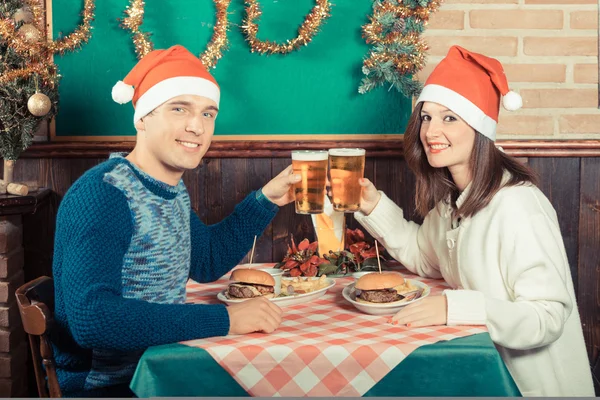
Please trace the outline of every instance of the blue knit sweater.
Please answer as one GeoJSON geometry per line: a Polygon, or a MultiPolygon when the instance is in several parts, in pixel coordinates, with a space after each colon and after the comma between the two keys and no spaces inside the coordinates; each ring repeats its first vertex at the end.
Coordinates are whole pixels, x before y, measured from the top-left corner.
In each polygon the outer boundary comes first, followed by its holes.
{"type": "Polygon", "coordinates": [[[176,186],[170,186],[147,175],[120,155],[113,155],[110,159],[86,172],[68,191],[60,206],[57,219],[53,268],[55,287],[55,314],[56,328],[51,336],[53,342],[60,386],[65,396],[130,396],[129,383],[141,354],[150,346],[200,338],[226,335],[229,330],[229,317],[224,305],[199,305],[185,304],[185,285],[189,278],[199,282],[211,282],[225,274],[240,261],[252,246],[254,235],[260,235],[277,212],[277,206],[253,192],[237,205],[233,213],[218,224],[205,226],[191,209],[189,196],[182,181],[176,186]]]}

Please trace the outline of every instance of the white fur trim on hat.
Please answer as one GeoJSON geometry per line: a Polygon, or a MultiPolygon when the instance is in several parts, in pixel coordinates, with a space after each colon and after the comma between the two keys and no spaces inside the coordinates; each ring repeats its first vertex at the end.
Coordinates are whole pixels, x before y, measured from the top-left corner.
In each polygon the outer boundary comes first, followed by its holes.
{"type": "Polygon", "coordinates": [[[458,115],[473,128],[495,142],[496,137],[496,130],[497,122],[486,114],[472,102],[460,94],[441,85],[429,84],[424,87],[416,103],[424,101],[433,102],[443,105],[458,115]]]}
{"type": "Polygon", "coordinates": [[[523,105],[522,97],[517,93],[513,91],[509,91],[506,95],[503,96],[502,102],[505,109],[509,111],[514,111],[520,109],[523,105]]]}
{"type": "Polygon", "coordinates": [[[208,98],[214,101],[218,107],[220,99],[220,92],[218,86],[211,81],[203,78],[190,76],[181,76],[163,80],[150,88],[139,98],[135,106],[134,123],[141,119],[162,104],[175,97],[183,95],[196,95],[208,98]]]}
{"type": "Polygon", "coordinates": [[[134,90],[133,86],[125,84],[123,81],[119,81],[112,87],[112,97],[114,101],[120,104],[124,104],[130,102],[133,98],[134,94],[134,90]]]}

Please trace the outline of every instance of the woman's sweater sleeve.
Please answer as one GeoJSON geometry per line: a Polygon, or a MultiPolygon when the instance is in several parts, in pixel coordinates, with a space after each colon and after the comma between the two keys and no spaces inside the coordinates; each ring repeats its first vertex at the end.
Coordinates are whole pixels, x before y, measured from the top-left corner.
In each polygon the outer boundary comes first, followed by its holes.
{"type": "Polygon", "coordinates": [[[381,198],[374,210],[367,216],[361,212],[355,213],[355,219],[377,240],[384,244],[385,248],[392,257],[402,263],[408,270],[421,276],[433,278],[441,278],[442,276],[439,270],[439,261],[429,236],[429,231],[431,223],[429,214],[425,219],[422,225],[417,224],[404,218],[403,210],[399,207],[381,191],[381,198]]]}

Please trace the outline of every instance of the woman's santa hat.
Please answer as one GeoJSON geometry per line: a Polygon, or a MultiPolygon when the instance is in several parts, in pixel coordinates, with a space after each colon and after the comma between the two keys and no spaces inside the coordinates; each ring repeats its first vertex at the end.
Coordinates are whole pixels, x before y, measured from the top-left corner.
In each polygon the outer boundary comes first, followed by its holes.
{"type": "Polygon", "coordinates": [[[168,100],[181,95],[199,95],[215,101],[218,107],[220,96],[220,90],[216,81],[206,69],[199,59],[182,46],[176,45],[166,50],[155,50],[149,53],[139,61],[125,78],[114,86],[112,90],[112,97],[115,102],[122,104],[132,101],[135,109],[134,118],[134,123],[168,100]]]}
{"type": "Polygon", "coordinates": [[[519,94],[509,90],[507,80],[502,65],[498,60],[479,54],[471,52],[459,46],[452,46],[447,55],[436,67],[426,81],[417,103],[425,101],[438,103],[448,108],[458,115],[473,128],[495,142],[501,95],[503,96],[502,103],[506,110],[513,111],[522,107],[522,100],[519,94]]]}

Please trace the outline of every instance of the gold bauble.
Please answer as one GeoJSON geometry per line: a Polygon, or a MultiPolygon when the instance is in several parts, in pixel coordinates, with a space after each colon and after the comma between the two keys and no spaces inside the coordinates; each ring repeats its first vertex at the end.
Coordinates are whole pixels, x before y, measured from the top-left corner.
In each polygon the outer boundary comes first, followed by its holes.
{"type": "Polygon", "coordinates": [[[33,43],[38,42],[41,38],[41,34],[39,30],[33,25],[31,24],[23,24],[20,29],[19,27],[19,32],[25,39],[28,43],[33,43]]]}
{"type": "Polygon", "coordinates": [[[30,97],[27,104],[29,110],[34,116],[41,117],[45,115],[50,111],[51,107],[51,101],[48,96],[42,93],[36,93],[30,97]]]}
{"type": "Polygon", "coordinates": [[[26,24],[33,22],[34,18],[33,13],[27,9],[24,8],[20,8],[14,13],[13,18],[17,23],[19,22],[23,22],[26,24]]]}

